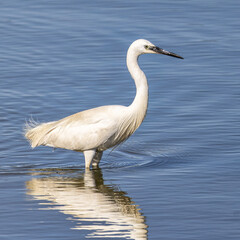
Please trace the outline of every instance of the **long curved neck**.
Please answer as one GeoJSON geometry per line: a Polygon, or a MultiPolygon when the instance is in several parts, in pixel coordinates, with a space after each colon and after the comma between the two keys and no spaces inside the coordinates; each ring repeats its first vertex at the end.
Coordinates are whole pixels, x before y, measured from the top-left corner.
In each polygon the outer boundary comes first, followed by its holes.
{"type": "Polygon", "coordinates": [[[146,114],[148,103],[148,84],[147,79],[144,73],[140,68],[138,64],[138,60],[139,54],[134,51],[130,48],[128,51],[127,56],[127,66],[130,73],[132,77],[135,82],[136,88],[136,95],[132,103],[129,107],[133,112],[137,114],[141,121],[142,122],[146,114]]]}

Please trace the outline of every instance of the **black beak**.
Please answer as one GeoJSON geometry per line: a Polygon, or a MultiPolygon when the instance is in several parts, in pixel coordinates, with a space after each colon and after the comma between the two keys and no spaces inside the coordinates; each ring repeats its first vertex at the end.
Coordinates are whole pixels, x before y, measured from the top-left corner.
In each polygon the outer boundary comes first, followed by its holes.
{"type": "Polygon", "coordinates": [[[159,54],[162,54],[178,58],[183,59],[184,59],[184,58],[174,53],[170,52],[167,51],[158,47],[154,46],[155,47],[150,47],[149,49],[159,54]]]}

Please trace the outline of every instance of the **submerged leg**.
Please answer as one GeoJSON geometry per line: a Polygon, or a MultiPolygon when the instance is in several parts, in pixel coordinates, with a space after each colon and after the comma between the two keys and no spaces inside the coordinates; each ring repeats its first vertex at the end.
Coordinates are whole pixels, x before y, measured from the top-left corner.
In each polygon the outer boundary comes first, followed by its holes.
{"type": "Polygon", "coordinates": [[[98,167],[100,161],[102,157],[103,152],[101,151],[96,151],[96,152],[93,159],[92,163],[93,167],[98,167]]]}
{"type": "Polygon", "coordinates": [[[93,149],[91,150],[87,150],[83,152],[85,159],[85,168],[88,169],[90,168],[91,164],[92,161],[95,155],[96,151],[97,150],[93,149]]]}

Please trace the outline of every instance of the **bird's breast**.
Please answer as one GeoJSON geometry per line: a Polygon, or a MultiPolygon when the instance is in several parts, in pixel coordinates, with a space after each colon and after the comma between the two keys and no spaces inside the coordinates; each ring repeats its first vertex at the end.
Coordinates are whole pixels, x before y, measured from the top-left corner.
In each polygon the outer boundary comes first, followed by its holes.
{"type": "Polygon", "coordinates": [[[118,123],[115,130],[116,130],[113,135],[109,137],[106,141],[98,147],[99,152],[100,151],[103,151],[109,148],[111,148],[115,146],[120,144],[129,138],[137,129],[141,124],[144,118],[144,116],[142,117],[137,116],[137,114],[133,115],[134,114],[125,114],[127,115],[123,118],[118,119],[118,123]]]}

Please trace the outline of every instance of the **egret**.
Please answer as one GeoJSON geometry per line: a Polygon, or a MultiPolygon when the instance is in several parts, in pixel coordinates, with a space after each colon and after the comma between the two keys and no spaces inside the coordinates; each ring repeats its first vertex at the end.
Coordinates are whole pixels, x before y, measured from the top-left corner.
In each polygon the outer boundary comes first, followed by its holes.
{"type": "Polygon", "coordinates": [[[128,69],[135,83],[136,89],[136,94],[134,100],[129,106],[113,105],[102,106],[77,113],[56,121],[38,124],[27,123],[26,128],[25,136],[29,141],[32,147],[33,148],[42,145],[57,148],[62,148],[76,151],[83,152],[85,160],[85,168],[88,169],[92,166],[97,167],[102,157],[103,151],[118,145],[130,137],[142,123],[146,114],[148,105],[148,84],[147,79],[144,73],[140,68],[138,64],[138,57],[143,54],[152,53],[157,54],[161,54],[183,59],[182,57],[176,54],[160,48],[148,41],[143,39],[138,39],[131,44],[127,52],[127,56],[126,60],[128,69]]]}

